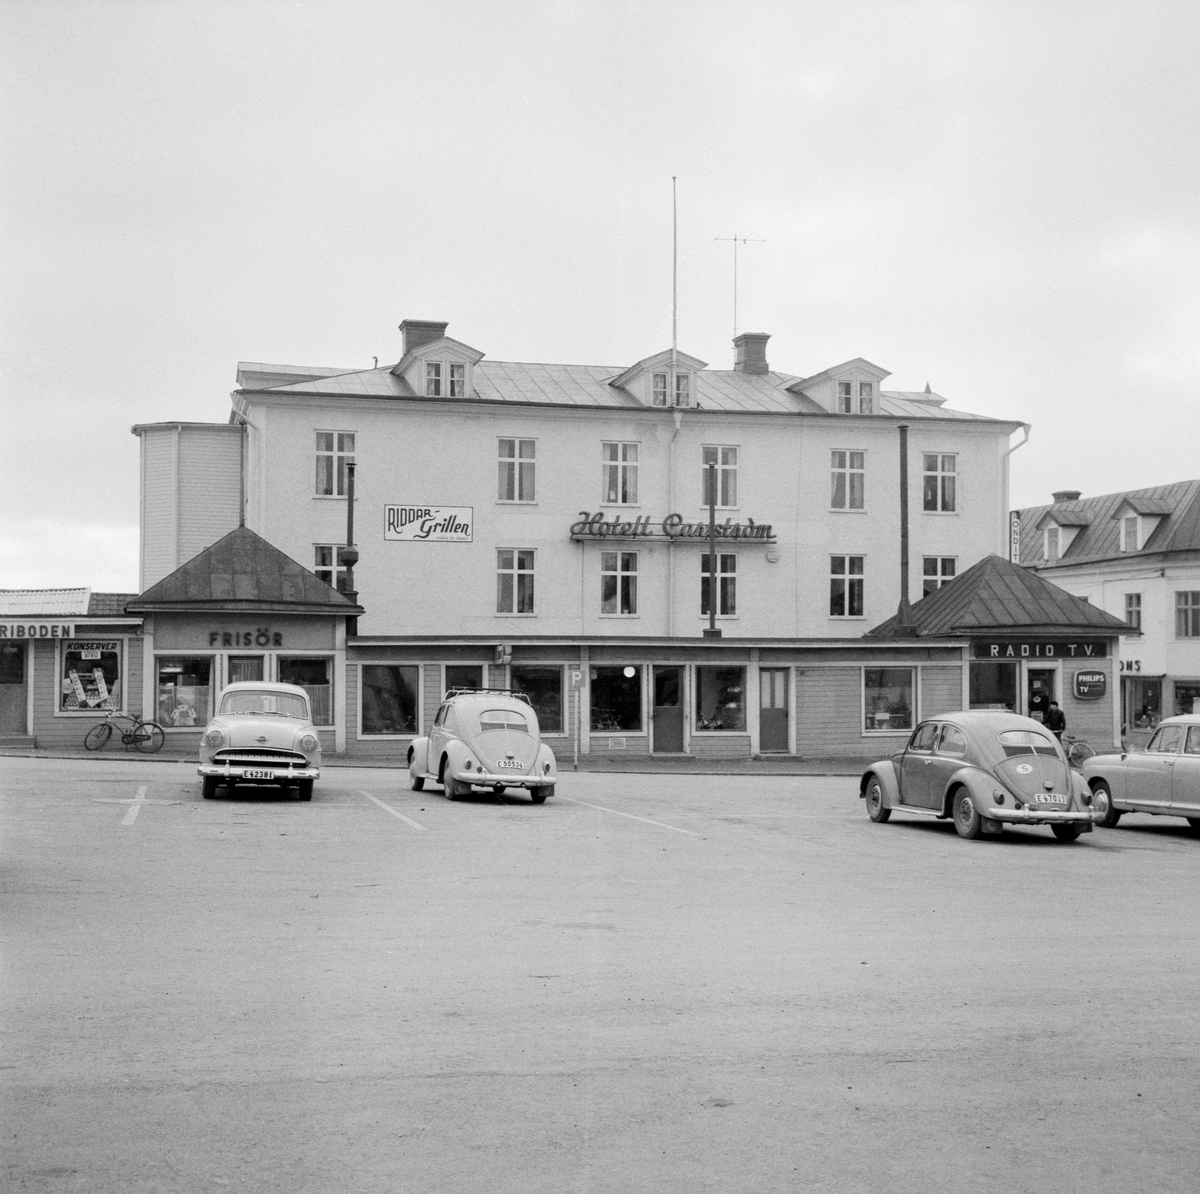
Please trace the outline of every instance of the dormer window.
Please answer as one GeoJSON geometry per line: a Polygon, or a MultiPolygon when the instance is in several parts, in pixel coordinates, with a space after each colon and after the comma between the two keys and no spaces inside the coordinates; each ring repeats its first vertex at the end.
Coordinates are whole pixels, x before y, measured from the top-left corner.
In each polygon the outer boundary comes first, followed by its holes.
{"type": "Polygon", "coordinates": [[[1121,536],[1120,551],[1125,552],[1133,552],[1139,550],[1140,546],[1139,540],[1140,520],[1137,514],[1125,515],[1121,520],[1121,536]]]}
{"type": "Polygon", "coordinates": [[[859,413],[866,414],[871,414],[873,411],[873,400],[874,396],[873,383],[869,382],[859,382],[859,413]]]}
{"type": "Polygon", "coordinates": [[[432,397],[448,396],[454,398],[466,397],[466,364],[459,362],[427,362],[425,364],[425,396],[432,397]]]}
{"type": "Polygon", "coordinates": [[[857,398],[855,392],[855,383],[851,381],[839,381],[837,385],[838,403],[838,413],[851,414],[855,413],[872,414],[874,407],[874,382],[857,382],[857,398]]]}
{"type": "Polygon", "coordinates": [[[1044,557],[1048,562],[1061,558],[1061,529],[1057,526],[1050,526],[1045,529],[1044,536],[1044,557]]]}
{"type": "Polygon", "coordinates": [[[438,397],[442,396],[442,364],[438,362],[425,362],[425,396],[438,397]]]}
{"type": "Polygon", "coordinates": [[[673,403],[668,403],[668,397],[670,386],[670,374],[666,372],[654,372],[652,376],[652,404],[656,406],[665,406],[669,405],[686,406],[690,405],[690,374],[676,372],[675,377],[675,394],[673,403]]]}
{"type": "Polygon", "coordinates": [[[838,383],[838,407],[839,413],[852,413],[853,393],[853,383],[849,381],[842,381],[838,383]]]}

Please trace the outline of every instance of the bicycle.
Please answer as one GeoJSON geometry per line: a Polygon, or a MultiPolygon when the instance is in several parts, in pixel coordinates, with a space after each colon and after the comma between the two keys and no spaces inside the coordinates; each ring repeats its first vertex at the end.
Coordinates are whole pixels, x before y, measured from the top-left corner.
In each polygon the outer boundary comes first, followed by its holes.
{"type": "Polygon", "coordinates": [[[108,743],[115,729],[120,733],[123,746],[133,746],[145,753],[154,753],[161,749],[165,741],[164,729],[157,722],[141,720],[130,715],[111,710],[106,714],[105,719],[91,728],[85,736],[84,743],[85,749],[92,751],[98,750],[108,743]]]}
{"type": "Polygon", "coordinates": [[[1097,753],[1084,739],[1064,733],[1062,737],[1062,742],[1069,761],[1074,766],[1079,766],[1088,758],[1097,753]]]}

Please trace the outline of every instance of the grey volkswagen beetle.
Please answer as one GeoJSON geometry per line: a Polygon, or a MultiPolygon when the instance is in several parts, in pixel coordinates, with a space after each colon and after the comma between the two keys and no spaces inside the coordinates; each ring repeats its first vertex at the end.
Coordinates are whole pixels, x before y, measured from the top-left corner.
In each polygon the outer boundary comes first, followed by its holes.
{"type": "Polygon", "coordinates": [[[998,836],[1006,825],[1049,825],[1059,841],[1074,841],[1081,833],[1090,832],[1099,815],[1092,807],[1092,794],[1078,773],[1072,771],[1057,739],[1035,720],[1002,711],[978,710],[947,713],[921,721],[900,753],[871,765],[861,777],[860,792],[872,822],[887,822],[894,811],[952,821],[960,837],[998,836]]]}

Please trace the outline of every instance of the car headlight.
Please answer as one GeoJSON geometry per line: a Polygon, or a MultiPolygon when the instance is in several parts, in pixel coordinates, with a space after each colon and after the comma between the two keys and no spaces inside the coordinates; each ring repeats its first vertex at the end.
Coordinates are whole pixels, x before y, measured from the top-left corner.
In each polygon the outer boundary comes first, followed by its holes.
{"type": "Polygon", "coordinates": [[[216,748],[221,746],[225,740],[224,732],[220,729],[215,727],[208,730],[205,734],[204,741],[207,746],[216,748]]]}
{"type": "Polygon", "coordinates": [[[315,734],[306,732],[299,738],[299,748],[307,753],[315,751],[319,745],[319,739],[315,734]]]}

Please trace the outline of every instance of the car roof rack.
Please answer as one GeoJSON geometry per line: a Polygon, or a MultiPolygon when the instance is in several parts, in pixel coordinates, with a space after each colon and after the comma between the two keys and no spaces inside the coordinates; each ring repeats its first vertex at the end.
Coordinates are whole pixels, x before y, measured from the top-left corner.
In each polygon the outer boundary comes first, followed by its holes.
{"type": "Polygon", "coordinates": [[[526,693],[508,688],[451,687],[446,692],[442,700],[447,700],[454,696],[471,694],[488,695],[501,695],[520,700],[532,707],[532,703],[526,693]]]}

